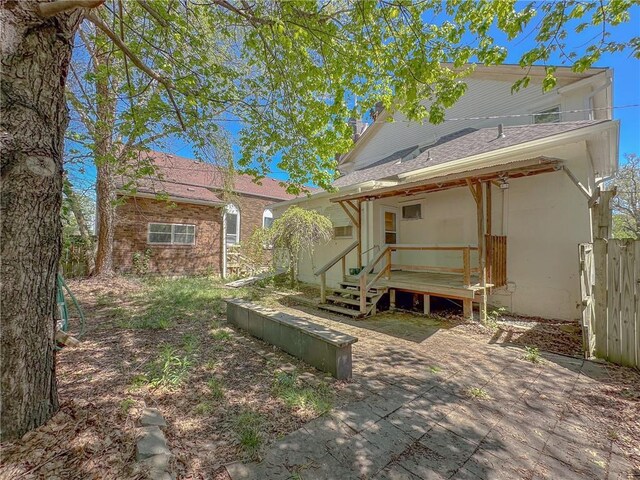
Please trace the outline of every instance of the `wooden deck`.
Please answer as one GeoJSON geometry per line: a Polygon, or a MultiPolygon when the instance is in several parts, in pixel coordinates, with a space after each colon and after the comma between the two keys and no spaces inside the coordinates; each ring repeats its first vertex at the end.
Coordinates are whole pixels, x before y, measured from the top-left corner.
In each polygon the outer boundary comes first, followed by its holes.
{"type": "MultiPolygon", "coordinates": [[[[460,299],[474,299],[476,295],[482,293],[483,287],[479,285],[479,279],[477,275],[471,275],[471,286],[465,286],[464,282],[464,278],[462,274],[431,272],[426,271],[416,272],[410,271],[392,270],[389,280],[383,277],[376,281],[376,286],[417,293],[460,299]]],[[[355,280],[357,277],[351,277],[355,280]]]]}

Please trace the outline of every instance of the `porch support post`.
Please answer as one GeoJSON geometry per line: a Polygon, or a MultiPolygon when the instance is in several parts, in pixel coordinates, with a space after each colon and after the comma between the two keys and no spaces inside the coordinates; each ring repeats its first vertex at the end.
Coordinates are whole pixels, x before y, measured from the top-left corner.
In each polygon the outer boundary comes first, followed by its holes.
{"type": "Polygon", "coordinates": [[[356,224],[357,231],[357,239],[358,243],[357,248],[357,267],[360,269],[362,266],[362,207],[362,201],[358,199],[357,206],[357,226],[356,224]]]}
{"type": "Polygon", "coordinates": [[[390,310],[395,310],[396,306],[396,291],[394,288],[390,288],[389,290],[390,302],[390,310]]]}
{"type": "Polygon", "coordinates": [[[477,182],[477,189],[479,201],[477,205],[478,242],[480,284],[482,288],[482,296],[480,300],[480,318],[481,322],[486,322],[487,316],[487,302],[486,279],[487,275],[486,268],[486,259],[485,254],[486,250],[485,246],[484,201],[483,203],[484,191],[486,188],[486,183],[482,182],[477,182]]]}
{"type": "MultiPolygon", "coordinates": [[[[482,295],[480,301],[480,321],[486,322],[487,305],[486,290],[486,269],[485,246],[485,224],[484,207],[485,183],[479,181],[473,182],[467,178],[466,181],[471,191],[473,197],[476,203],[477,223],[478,248],[479,266],[479,282],[482,289],[482,295]]],[[[465,306],[465,302],[463,302],[464,309],[468,310],[470,306],[465,306]]]]}
{"type": "Polygon", "coordinates": [[[489,284],[494,284],[493,279],[492,260],[493,254],[492,227],[492,186],[491,182],[485,182],[486,194],[486,234],[485,238],[486,240],[485,244],[486,256],[486,279],[489,284]]]}
{"type": "Polygon", "coordinates": [[[463,317],[467,320],[473,320],[473,315],[472,300],[470,299],[463,299],[463,317]]]}
{"type": "Polygon", "coordinates": [[[424,315],[430,315],[431,310],[430,305],[430,296],[429,294],[425,294],[423,295],[424,305],[423,304],[424,311],[424,315]]]}

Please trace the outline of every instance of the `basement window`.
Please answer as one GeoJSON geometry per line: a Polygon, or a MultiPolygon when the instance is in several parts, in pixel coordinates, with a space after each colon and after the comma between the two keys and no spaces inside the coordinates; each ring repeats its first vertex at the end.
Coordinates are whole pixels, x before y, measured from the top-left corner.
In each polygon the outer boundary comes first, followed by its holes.
{"type": "Polygon", "coordinates": [[[410,205],[402,206],[402,219],[406,220],[422,219],[421,210],[421,204],[414,204],[410,205]]]}
{"type": "Polygon", "coordinates": [[[181,224],[148,223],[148,244],[169,245],[195,245],[195,225],[181,224]]]}
{"type": "Polygon", "coordinates": [[[533,124],[552,123],[557,123],[561,121],[560,114],[560,106],[556,106],[549,109],[544,110],[533,114],[533,124]]]}
{"type": "Polygon", "coordinates": [[[346,226],[335,226],[334,229],[334,238],[338,239],[343,238],[352,238],[353,236],[353,228],[350,224],[346,226]]]}

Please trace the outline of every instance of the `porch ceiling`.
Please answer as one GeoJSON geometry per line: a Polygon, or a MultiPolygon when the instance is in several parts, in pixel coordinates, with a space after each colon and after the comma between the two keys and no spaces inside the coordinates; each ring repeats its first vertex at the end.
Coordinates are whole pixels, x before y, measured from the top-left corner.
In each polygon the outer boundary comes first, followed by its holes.
{"type": "Polygon", "coordinates": [[[466,187],[469,180],[483,182],[495,180],[502,178],[516,178],[555,171],[560,168],[561,160],[543,156],[536,158],[472,170],[433,177],[418,181],[332,198],[330,202],[335,202],[371,200],[396,196],[409,196],[420,193],[441,191],[459,187],[466,187]]]}

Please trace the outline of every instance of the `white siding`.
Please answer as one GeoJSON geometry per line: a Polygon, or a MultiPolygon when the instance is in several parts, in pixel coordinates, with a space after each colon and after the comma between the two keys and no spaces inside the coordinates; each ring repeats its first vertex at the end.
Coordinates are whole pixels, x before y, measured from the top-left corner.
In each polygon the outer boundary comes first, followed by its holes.
{"type": "MultiPolygon", "coordinates": [[[[433,142],[442,137],[466,128],[478,128],[495,126],[500,123],[507,125],[528,124],[533,122],[530,114],[558,105],[562,111],[585,109],[585,97],[591,91],[590,87],[576,89],[565,95],[559,95],[555,89],[543,94],[541,84],[532,82],[527,88],[511,95],[512,81],[483,80],[471,78],[467,80],[468,87],[467,92],[446,114],[448,119],[520,114],[526,116],[495,119],[473,120],[453,120],[437,125],[408,122],[404,116],[398,113],[394,115],[396,122],[384,124],[374,137],[370,139],[355,151],[353,168],[362,168],[399,150],[415,145],[423,145],[433,142]]],[[[563,114],[560,121],[588,120],[588,112],[581,112],[572,114],[563,114]]]]}

